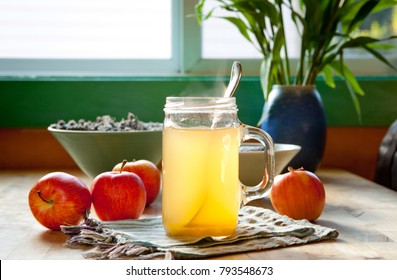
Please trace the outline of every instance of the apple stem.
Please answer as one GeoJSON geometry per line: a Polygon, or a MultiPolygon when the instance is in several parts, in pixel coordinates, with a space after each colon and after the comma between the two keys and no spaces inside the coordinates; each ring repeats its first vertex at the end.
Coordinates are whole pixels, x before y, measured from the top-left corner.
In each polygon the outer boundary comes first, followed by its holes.
{"type": "Polygon", "coordinates": [[[47,201],[49,200],[44,199],[41,193],[41,190],[37,190],[37,193],[40,198],[45,202],[48,203],[53,204],[53,200],[47,201]]]}
{"type": "Polygon", "coordinates": [[[124,159],[122,162],[121,168],[120,169],[120,173],[122,173],[124,167],[128,161],[124,159]]]}
{"type": "Polygon", "coordinates": [[[303,171],[305,170],[303,169],[305,168],[301,167],[297,169],[295,169],[291,166],[287,166],[289,167],[287,168],[289,172],[292,172],[296,170],[303,171]]]}

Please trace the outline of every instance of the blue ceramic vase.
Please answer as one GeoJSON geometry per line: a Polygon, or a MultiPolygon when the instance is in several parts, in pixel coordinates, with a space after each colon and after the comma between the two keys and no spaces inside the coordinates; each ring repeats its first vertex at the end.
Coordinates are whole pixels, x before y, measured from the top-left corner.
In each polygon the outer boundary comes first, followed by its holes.
{"type": "MultiPolygon", "coordinates": [[[[319,166],[322,160],[324,152],[326,139],[326,121],[324,109],[321,98],[315,87],[316,86],[288,86],[274,85],[264,106],[264,120],[260,127],[270,134],[275,143],[279,143],[296,144],[301,146],[301,150],[293,160],[288,164],[294,168],[298,168],[302,167],[307,171],[315,172],[319,166]]],[[[285,168],[282,173],[286,172],[285,168]]]]}

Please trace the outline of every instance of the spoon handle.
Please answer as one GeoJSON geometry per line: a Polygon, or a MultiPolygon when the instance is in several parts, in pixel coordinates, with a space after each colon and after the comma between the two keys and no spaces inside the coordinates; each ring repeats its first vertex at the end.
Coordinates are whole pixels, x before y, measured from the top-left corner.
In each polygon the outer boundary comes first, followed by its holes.
{"type": "Polygon", "coordinates": [[[239,61],[234,61],[233,66],[232,64],[231,75],[230,80],[227,88],[225,92],[224,97],[232,97],[240,81],[242,74],[242,67],[239,61]]]}

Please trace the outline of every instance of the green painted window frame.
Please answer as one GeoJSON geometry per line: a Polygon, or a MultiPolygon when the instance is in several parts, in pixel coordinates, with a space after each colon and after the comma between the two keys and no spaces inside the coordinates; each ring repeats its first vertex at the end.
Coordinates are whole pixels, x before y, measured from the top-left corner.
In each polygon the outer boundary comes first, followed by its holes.
{"type": "MultiPolygon", "coordinates": [[[[67,120],[84,118],[93,120],[100,115],[110,115],[119,119],[127,116],[127,112],[133,112],[144,121],[155,121],[162,122],[164,114],[163,109],[166,96],[190,95],[199,92],[209,95],[214,95],[223,90],[230,77],[200,76],[174,76],[172,77],[124,77],[90,78],[66,77],[62,78],[38,77],[0,78],[0,127],[45,127],[61,119],[67,120]]],[[[362,111],[362,123],[359,123],[350,96],[343,80],[336,80],[336,89],[331,89],[320,79],[315,83],[322,97],[329,126],[389,126],[397,117],[397,76],[388,77],[359,77],[359,81],[366,93],[360,100],[362,111]]],[[[240,120],[245,123],[255,126],[260,117],[264,102],[259,77],[248,77],[243,77],[236,94],[240,120]]]]}

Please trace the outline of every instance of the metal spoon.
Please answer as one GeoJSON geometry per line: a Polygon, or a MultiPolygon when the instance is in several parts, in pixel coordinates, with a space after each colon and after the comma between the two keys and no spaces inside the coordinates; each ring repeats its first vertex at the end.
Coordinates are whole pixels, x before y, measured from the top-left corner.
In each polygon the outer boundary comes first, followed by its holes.
{"type": "Polygon", "coordinates": [[[232,97],[240,81],[242,74],[242,67],[239,61],[234,61],[233,66],[232,64],[231,75],[230,80],[227,88],[225,92],[224,97],[232,97]]]}

